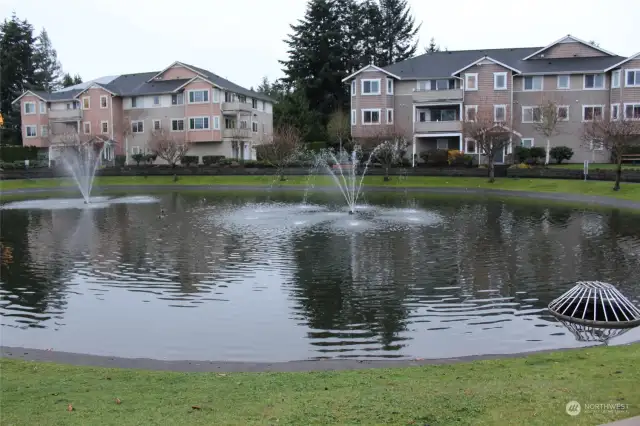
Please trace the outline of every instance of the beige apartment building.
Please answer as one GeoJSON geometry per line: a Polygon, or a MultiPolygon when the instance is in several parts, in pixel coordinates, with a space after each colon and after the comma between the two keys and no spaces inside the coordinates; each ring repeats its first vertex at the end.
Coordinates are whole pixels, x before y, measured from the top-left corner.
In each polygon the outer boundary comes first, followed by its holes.
{"type": "Polygon", "coordinates": [[[425,54],[382,68],[370,64],[344,79],[351,87],[351,126],[353,138],[366,137],[386,127],[410,139],[415,161],[420,162],[420,152],[436,149],[458,149],[470,155],[479,155],[473,140],[465,140],[462,131],[462,120],[472,119],[478,114],[489,115],[511,129],[516,136],[513,144],[497,155],[496,163],[506,162],[515,143],[528,147],[546,145],[546,137],[536,132],[533,124],[540,116],[539,106],[549,101],[555,102],[562,120],[557,128],[558,134],[550,138],[550,146],[569,146],[575,151],[571,162],[608,162],[611,156],[600,144],[582,142],[581,134],[585,123],[599,116],[622,117],[640,120],[640,53],[627,58],[617,55],[569,35],[544,47],[514,48],[439,52],[425,54]]]}
{"type": "Polygon", "coordinates": [[[115,155],[126,155],[128,164],[132,162],[131,155],[139,153],[150,153],[153,132],[161,129],[177,141],[187,141],[191,143],[188,155],[196,156],[215,155],[236,159],[256,159],[255,146],[268,138],[273,129],[272,99],[262,94],[246,89],[203,69],[180,62],[175,62],[163,70],[106,77],[51,93],[28,91],[13,101],[20,104],[22,120],[23,145],[37,146],[53,155],[56,147],[70,134],[98,136],[112,143],[103,152],[104,161],[112,161],[115,155]]]}

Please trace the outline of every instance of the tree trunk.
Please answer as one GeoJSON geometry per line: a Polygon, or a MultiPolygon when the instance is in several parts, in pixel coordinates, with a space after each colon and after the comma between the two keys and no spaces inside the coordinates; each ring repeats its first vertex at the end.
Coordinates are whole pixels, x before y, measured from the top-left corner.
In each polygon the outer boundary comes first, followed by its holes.
{"type": "Polygon", "coordinates": [[[384,181],[386,182],[390,181],[389,172],[389,166],[385,166],[385,170],[384,181]]]}
{"type": "Polygon", "coordinates": [[[279,181],[281,181],[282,182],[286,180],[285,177],[284,173],[284,169],[285,168],[281,167],[278,169],[279,181]]]}
{"type": "Polygon", "coordinates": [[[616,177],[613,189],[615,191],[619,191],[620,189],[620,184],[622,172],[622,155],[617,155],[617,160],[616,177]]]}
{"type": "Polygon", "coordinates": [[[493,154],[492,152],[488,159],[489,177],[488,183],[492,183],[495,181],[495,177],[494,158],[493,154]]]}

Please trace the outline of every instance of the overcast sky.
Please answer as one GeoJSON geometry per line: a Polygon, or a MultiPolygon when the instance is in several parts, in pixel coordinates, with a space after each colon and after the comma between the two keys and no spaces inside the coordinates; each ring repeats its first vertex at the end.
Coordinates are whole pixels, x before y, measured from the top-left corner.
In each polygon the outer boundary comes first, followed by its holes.
{"type": "MultiPolygon", "coordinates": [[[[85,81],[107,75],[160,70],[177,60],[204,68],[246,87],[257,86],[264,75],[272,79],[283,76],[278,60],[286,57],[286,46],[283,41],[290,30],[289,25],[303,16],[307,0],[182,0],[177,1],[139,0],[57,0],[50,3],[43,0],[0,0],[0,15],[7,18],[14,10],[19,18],[28,20],[37,29],[46,28],[65,71],[80,74],[85,81]]],[[[421,47],[427,44],[431,37],[448,50],[514,47],[544,46],[568,34],[587,40],[597,40],[603,48],[625,57],[640,51],[640,39],[637,35],[637,26],[640,21],[640,1],[610,0],[606,4],[593,0],[538,0],[531,2],[507,0],[460,0],[453,2],[436,3],[423,0],[409,0],[417,21],[422,23],[420,34],[421,47]]]]}

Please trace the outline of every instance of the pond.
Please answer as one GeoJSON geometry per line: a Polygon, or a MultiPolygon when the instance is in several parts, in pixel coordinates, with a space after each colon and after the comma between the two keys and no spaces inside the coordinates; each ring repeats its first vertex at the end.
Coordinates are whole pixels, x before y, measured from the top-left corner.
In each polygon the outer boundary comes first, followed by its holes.
{"type": "MultiPolygon", "coordinates": [[[[0,281],[0,312],[2,316],[2,345],[92,354],[179,360],[281,361],[326,358],[438,358],[584,346],[545,310],[548,303],[580,280],[600,280],[613,283],[637,305],[640,299],[640,222],[638,215],[616,210],[590,210],[556,205],[551,202],[402,193],[369,193],[355,215],[349,215],[339,193],[311,194],[303,205],[303,192],[164,192],[141,195],[110,194],[87,209],[67,200],[16,201],[5,205],[1,212],[3,257],[0,281]]],[[[637,328],[613,340],[612,344],[640,340],[637,328]]]]}

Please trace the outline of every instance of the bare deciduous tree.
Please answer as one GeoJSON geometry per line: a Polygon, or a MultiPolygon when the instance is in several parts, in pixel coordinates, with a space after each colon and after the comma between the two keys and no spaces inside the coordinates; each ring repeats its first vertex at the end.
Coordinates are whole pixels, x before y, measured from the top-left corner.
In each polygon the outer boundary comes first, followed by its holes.
{"type": "Polygon", "coordinates": [[[478,152],[487,159],[489,172],[489,182],[495,182],[495,157],[497,153],[504,150],[509,146],[516,134],[502,122],[495,122],[491,114],[484,111],[475,115],[474,120],[467,120],[463,122],[463,134],[465,138],[475,140],[478,152]]]}
{"type": "Polygon", "coordinates": [[[390,181],[389,174],[391,167],[401,162],[410,144],[406,137],[392,126],[378,126],[374,129],[368,132],[368,136],[360,140],[361,144],[365,151],[369,153],[370,159],[379,162],[384,171],[384,181],[390,181]]]}
{"type": "Polygon", "coordinates": [[[567,107],[561,107],[555,102],[550,100],[546,101],[544,101],[537,107],[539,112],[536,114],[539,114],[538,120],[534,120],[533,126],[535,131],[545,136],[546,140],[546,152],[545,165],[549,164],[550,146],[550,138],[560,133],[562,125],[568,118],[568,111],[567,107]]]}
{"type": "Polygon", "coordinates": [[[339,144],[339,152],[342,152],[345,144],[350,138],[351,132],[351,127],[349,115],[341,109],[338,109],[331,114],[327,127],[327,132],[330,138],[338,142],[339,144]]]}
{"type": "Polygon", "coordinates": [[[85,133],[83,128],[80,132],[75,126],[53,126],[49,128],[46,138],[48,145],[63,155],[66,155],[73,150],[76,156],[83,158],[89,155],[97,160],[97,158],[106,143],[110,143],[109,136],[101,134],[96,134],[92,132],[85,133]]]}
{"type": "Polygon", "coordinates": [[[623,156],[633,147],[640,146],[640,121],[621,117],[617,120],[613,120],[607,117],[597,116],[592,121],[585,123],[582,135],[582,142],[587,148],[592,150],[597,147],[608,150],[616,161],[617,166],[616,171],[616,178],[613,189],[615,191],[619,191],[622,172],[622,166],[623,156]]]}
{"type": "Polygon", "coordinates": [[[258,159],[267,163],[276,168],[276,172],[280,181],[285,181],[284,168],[299,158],[302,148],[302,140],[299,130],[290,125],[284,124],[275,129],[273,135],[265,135],[263,141],[256,148],[258,159]]]}
{"type": "Polygon", "coordinates": [[[159,157],[164,160],[174,168],[179,161],[185,156],[191,146],[190,141],[186,140],[184,133],[172,133],[162,128],[157,130],[152,131],[149,143],[149,147],[152,152],[159,157]]]}

